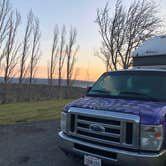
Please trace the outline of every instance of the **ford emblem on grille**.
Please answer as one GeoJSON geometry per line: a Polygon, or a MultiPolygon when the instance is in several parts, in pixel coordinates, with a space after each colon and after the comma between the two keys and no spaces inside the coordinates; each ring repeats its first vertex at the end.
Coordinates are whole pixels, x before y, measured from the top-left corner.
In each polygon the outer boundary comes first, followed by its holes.
{"type": "Polygon", "coordinates": [[[97,132],[104,132],[105,130],[106,129],[102,126],[97,124],[91,124],[89,128],[90,128],[90,130],[97,132]]]}

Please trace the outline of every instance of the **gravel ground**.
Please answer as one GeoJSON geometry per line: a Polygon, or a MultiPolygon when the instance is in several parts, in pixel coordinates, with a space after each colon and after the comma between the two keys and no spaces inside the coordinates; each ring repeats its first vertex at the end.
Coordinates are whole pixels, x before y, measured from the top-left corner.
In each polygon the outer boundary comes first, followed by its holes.
{"type": "Polygon", "coordinates": [[[58,148],[58,138],[59,122],[51,121],[47,121],[45,122],[36,122],[28,124],[20,124],[4,126],[0,126],[0,166],[55,166],[81,166],[79,162],[79,161],[66,157],[62,151],[58,148]]]}

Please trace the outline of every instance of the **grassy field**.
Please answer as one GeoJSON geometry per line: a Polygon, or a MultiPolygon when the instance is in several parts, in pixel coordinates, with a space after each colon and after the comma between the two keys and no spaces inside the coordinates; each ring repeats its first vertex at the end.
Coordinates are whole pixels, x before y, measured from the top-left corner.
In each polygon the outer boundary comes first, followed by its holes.
{"type": "Polygon", "coordinates": [[[27,103],[16,103],[12,104],[0,105],[0,124],[11,124],[23,122],[28,122],[44,120],[48,120],[59,119],[61,111],[66,104],[72,101],[72,100],[67,99],[69,100],[46,101],[37,102],[27,103]]]}

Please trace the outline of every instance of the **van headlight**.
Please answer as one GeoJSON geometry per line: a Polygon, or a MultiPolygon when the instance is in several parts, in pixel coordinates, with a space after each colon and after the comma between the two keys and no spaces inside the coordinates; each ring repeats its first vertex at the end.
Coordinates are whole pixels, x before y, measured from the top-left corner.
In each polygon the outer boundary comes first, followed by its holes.
{"type": "Polygon", "coordinates": [[[163,129],[162,125],[155,125],[157,126],[151,125],[141,125],[141,150],[152,151],[159,151],[161,148],[163,141],[163,129]]]}
{"type": "Polygon", "coordinates": [[[61,114],[61,131],[65,132],[66,134],[67,130],[67,113],[63,112],[61,114]]]}

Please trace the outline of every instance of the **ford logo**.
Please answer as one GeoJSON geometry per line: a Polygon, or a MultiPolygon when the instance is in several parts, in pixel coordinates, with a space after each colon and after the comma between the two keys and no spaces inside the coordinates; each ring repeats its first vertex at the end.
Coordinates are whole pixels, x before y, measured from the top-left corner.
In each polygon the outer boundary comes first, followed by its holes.
{"type": "Polygon", "coordinates": [[[106,129],[102,126],[97,124],[91,124],[89,128],[90,128],[90,130],[97,132],[104,132],[105,130],[106,129]]]}

